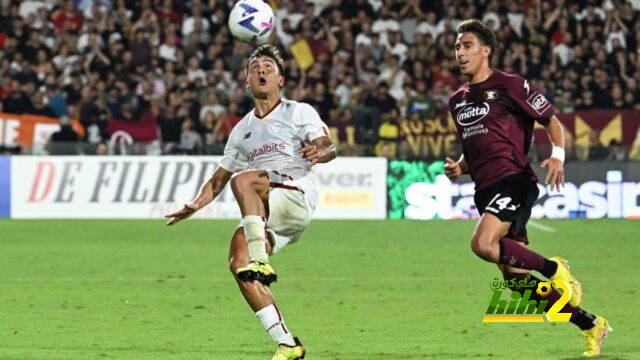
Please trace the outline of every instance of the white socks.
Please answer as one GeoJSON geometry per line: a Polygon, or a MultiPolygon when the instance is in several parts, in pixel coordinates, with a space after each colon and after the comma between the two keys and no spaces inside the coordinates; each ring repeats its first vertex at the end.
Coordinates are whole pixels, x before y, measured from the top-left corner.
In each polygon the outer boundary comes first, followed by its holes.
{"type": "Polygon", "coordinates": [[[261,216],[253,215],[247,215],[242,218],[242,223],[246,240],[248,244],[248,249],[250,261],[256,261],[264,263],[268,263],[268,256],[266,250],[265,230],[266,226],[265,222],[261,216]]]}
{"type": "Polygon", "coordinates": [[[284,321],[277,307],[273,304],[272,304],[256,312],[256,315],[259,319],[265,329],[273,339],[273,340],[279,344],[285,344],[291,346],[295,346],[295,342],[292,335],[285,326],[284,321]]]}

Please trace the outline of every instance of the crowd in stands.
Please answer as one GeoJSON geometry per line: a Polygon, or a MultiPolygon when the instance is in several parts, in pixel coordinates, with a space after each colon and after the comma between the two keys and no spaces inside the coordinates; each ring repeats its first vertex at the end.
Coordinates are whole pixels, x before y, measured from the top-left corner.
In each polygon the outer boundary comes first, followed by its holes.
{"type": "MultiPolygon", "coordinates": [[[[277,18],[272,40],[279,47],[287,61],[285,97],[312,104],[331,128],[343,154],[372,155],[406,158],[425,156],[406,139],[411,128],[447,127],[447,121],[426,122],[446,113],[448,96],[462,83],[453,48],[458,23],[465,18],[480,18],[495,30],[499,43],[493,66],[523,75],[552,101],[559,112],[599,108],[640,108],[640,15],[640,1],[606,0],[573,1],[423,0],[271,0],[277,18]],[[292,45],[305,44],[313,55],[313,64],[303,69],[292,55],[292,45]]],[[[165,154],[188,153],[220,154],[232,127],[252,108],[251,98],[245,88],[245,67],[251,47],[233,40],[225,23],[233,0],[138,0],[1,1],[0,6],[0,112],[43,115],[63,119],[79,119],[86,131],[76,139],[92,146],[83,146],[84,153],[104,152],[112,133],[125,128],[134,142],[154,145],[155,152],[165,154]]],[[[68,125],[65,140],[74,138],[68,125]]]]}

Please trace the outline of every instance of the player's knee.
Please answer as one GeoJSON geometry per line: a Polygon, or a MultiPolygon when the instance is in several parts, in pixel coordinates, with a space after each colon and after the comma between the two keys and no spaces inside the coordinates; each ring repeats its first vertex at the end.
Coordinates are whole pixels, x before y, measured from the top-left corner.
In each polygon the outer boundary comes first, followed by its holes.
{"type": "Polygon", "coordinates": [[[249,188],[251,185],[251,179],[249,174],[240,174],[236,176],[234,176],[231,180],[231,187],[234,193],[242,192],[249,188]]]}
{"type": "Polygon", "coordinates": [[[485,235],[476,233],[473,237],[471,243],[471,248],[474,253],[478,256],[486,260],[491,260],[493,259],[497,244],[493,240],[490,236],[485,235]]]}

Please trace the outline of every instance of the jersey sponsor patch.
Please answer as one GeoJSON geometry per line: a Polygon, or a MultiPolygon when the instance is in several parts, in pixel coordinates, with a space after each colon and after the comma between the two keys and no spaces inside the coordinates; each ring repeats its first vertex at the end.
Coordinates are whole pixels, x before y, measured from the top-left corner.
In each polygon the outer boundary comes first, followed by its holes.
{"type": "Polygon", "coordinates": [[[281,151],[279,152],[285,151],[286,147],[284,143],[274,142],[270,144],[263,144],[261,147],[252,149],[247,156],[247,161],[251,162],[257,157],[269,153],[276,151],[281,151]]]}
{"type": "Polygon", "coordinates": [[[460,125],[465,126],[469,126],[481,120],[489,114],[490,108],[489,104],[487,102],[483,102],[483,104],[479,106],[468,106],[461,109],[456,116],[456,120],[460,125]]]}
{"type": "Polygon", "coordinates": [[[467,100],[462,100],[464,101],[455,104],[454,109],[455,110],[456,110],[461,107],[465,106],[469,104],[471,104],[466,101],[467,100]]]}
{"type": "Polygon", "coordinates": [[[551,105],[544,95],[535,92],[527,99],[527,103],[540,115],[542,115],[551,105]]]}

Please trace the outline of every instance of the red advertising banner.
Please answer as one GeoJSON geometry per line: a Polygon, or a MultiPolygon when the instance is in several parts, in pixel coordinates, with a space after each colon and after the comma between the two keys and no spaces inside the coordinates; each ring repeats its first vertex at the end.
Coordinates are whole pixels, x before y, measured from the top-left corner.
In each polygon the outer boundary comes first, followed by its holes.
{"type": "MultiPolygon", "coordinates": [[[[60,129],[59,120],[55,118],[33,115],[19,115],[0,112],[0,145],[11,146],[19,145],[25,147],[30,147],[34,144],[39,143],[46,143],[51,135],[60,129]]],[[[74,129],[80,136],[84,136],[85,130],[78,120],[71,120],[71,124],[74,129]]]]}
{"type": "MultiPolygon", "coordinates": [[[[629,109],[622,110],[618,109],[604,110],[597,109],[557,115],[567,130],[566,135],[566,143],[568,148],[576,146],[587,148],[594,143],[593,137],[606,148],[614,140],[621,144],[629,154],[628,159],[640,160],[640,111],[629,109]]],[[[430,119],[398,119],[398,125],[401,139],[406,142],[410,157],[440,159],[447,155],[452,156],[457,155],[459,150],[455,147],[460,141],[457,135],[455,124],[449,113],[445,116],[440,116],[430,119]]],[[[548,137],[544,129],[540,124],[536,123],[535,134],[535,142],[542,145],[549,144],[548,137]]]]}
{"type": "MultiPolygon", "coordinates": [[[[640,111],[631,109],[625,110],[612,109],[610,110],[599,110],[589,110],[557,115],[560,120],[568,131],[567,137],[576,144],[589,146],[589,140],[592,132],[595,132],[600,143],[604,146],[608,146],[613,139],[624,145],[633,145],[637,140],[640,127],[640,111]]],[[[536,129],[536,143],[547,144],[549,141],[542,127],[538,125],[536,129]]]]}

